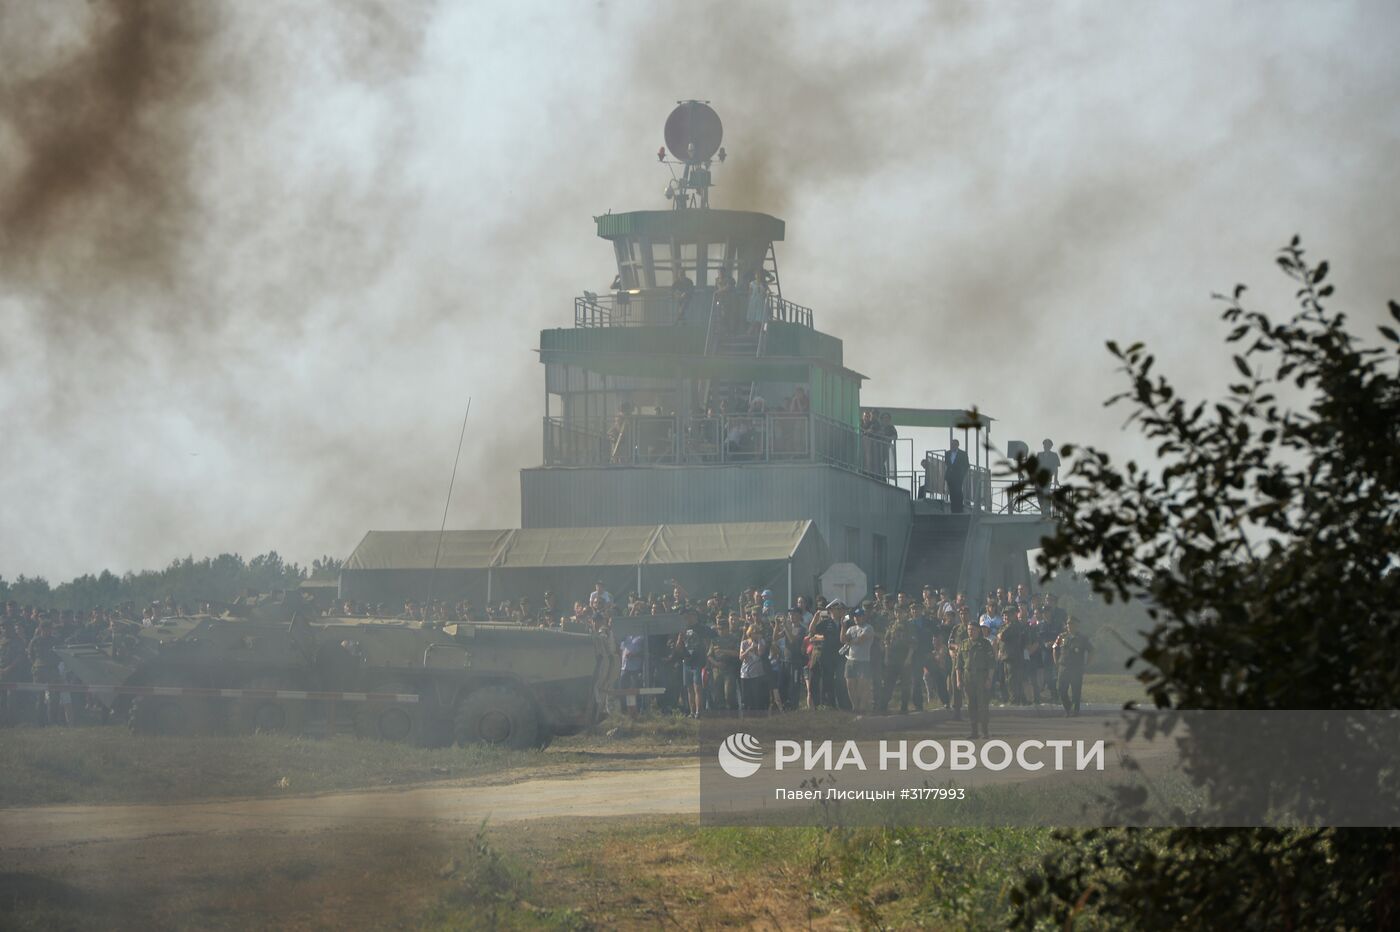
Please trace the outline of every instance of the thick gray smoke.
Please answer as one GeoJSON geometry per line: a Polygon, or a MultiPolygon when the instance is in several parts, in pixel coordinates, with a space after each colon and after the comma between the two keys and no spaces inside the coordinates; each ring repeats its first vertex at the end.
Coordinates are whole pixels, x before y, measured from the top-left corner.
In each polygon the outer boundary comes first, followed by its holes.
{"type": "Polygon", "coordinates": [[[998,437],[1118,444],[1117,418],[1098,405],[1115,388],[1101,341],[1144,339],[1159,347],[1159,366],[1200,392],[1219,384],[1218,327],[1208,294],[1247,279],[1275,306],[1289,299],[1270,268],[1271,251],[1295,232],[1332,260],[1341,300],[1368,321],[1400,290],[1393,257],[1400,254],[1400,67],[1392,53],[1400,14],[1383,5],[1141,6],[855,5],[818,12],[804,4],[525,6],[371,2],[298,4],[0,3],[0,461],[0,575],[152,567],[177,554],[277,548],[293,560],[351,549],[365,529],[435,525],[466,396],[475,397],[451,524],[513,527],[518,521],[517,468],[538,463],[543,372],[530,353],[541,327],[569,325],[570,296],[610,280],[610,251],[592,236],[591,214],[661,206],[667,175],[652,158],[667,111],[681,97],[709,98],[724,120],[729,160],[717,169],[716,205],[768,211],[789,221],[780,259],[785,296],[816,308],[818,326],[845,339],[848,365],[868,374],[867,402],[945,407],[975,404],[999,418],[998,437]]]}

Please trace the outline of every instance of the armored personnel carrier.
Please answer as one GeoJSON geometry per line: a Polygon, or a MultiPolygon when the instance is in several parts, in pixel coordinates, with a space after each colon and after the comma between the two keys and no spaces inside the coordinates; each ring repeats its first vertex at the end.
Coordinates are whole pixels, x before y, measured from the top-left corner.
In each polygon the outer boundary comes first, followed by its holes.
{"type": "Polygon", "coordinates": [[[148,627],[133,626],[114,635],[109,645],[72,645],[59,651],[69,671],[101,697],[117,714],[126,714],[134,731],[159,734],[191,734],[227,731],[331,734],[351,730],[366,737],[422,745],[483,742],[513,748],[544,747],[554,736],[573,734],[595,722],[604,710],[603,692],[616,676],[617,659],[604,638],[507,624],[467,623],[441,625],[354,617],[310,617],[274,606],[272,610],[165,618],[148,627]]]}

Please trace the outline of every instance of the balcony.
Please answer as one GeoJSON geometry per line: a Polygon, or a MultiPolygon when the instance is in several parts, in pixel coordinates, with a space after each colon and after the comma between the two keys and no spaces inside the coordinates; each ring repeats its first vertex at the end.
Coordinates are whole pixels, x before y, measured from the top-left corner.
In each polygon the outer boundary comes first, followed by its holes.
{"type": "MultiPolygon", "coordinates": [[[[589,292],[575,298],[575,327],[584,328],[670,325],[687,323],[709,327],[713,314],[717,324],[723,315],[716,302],[714,288],[695,288],[684,321],[680,319],[680,301],[673,291],[665,290],[631,293],[596,294],[589,292]]],[[[810,329],[814,329],[813,310],[769,293],[765,302],[765,320],[795,324],[810,329]]],[[[727,315],[730,320],[743,318],[747,306],[745,297],[736,291],[727,315]]]]}
{"type": "MultiPolygon", "coordinates": [[[[1034,495],[1018,489],[1015,478],[997,476],[988,467],[977,465],[970,468],[964,484],[965,507],[969,510],[1002,515],[1021,515],[1054,516],[1048,499],[1043,503],[1034,495]]],[[[946,450],[929,450],[923,458],[923,469],[916,497],[935,501],[948,502],[945,468],[946,450]]]]}
{"type": "Polygon", "coordinates": [[[620,415],[612,419],[567,419],[550,416],[544,419],[545,466],[689,466],[813,462],[832,465],[906,488],[913,495],[913,472],[896,469],[896,444],[863,434],[850,426],[822,416],[805,413],[777,412],[682,418],[670,415],[620,415]]]}

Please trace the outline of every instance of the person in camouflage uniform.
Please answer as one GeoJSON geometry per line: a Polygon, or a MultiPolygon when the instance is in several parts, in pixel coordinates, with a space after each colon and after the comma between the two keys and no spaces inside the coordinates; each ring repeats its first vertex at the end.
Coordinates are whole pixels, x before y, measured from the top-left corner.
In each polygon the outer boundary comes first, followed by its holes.
{"type": "Polygon", "coordinates": [[[708,647],[713,697],[720,709],[737,710],[739,706],[740,638],[735,629],[739,623],[739,614],[731,612],[728,618],[716,620],[716,634],[708,647]]]}
{"type": "Polygon", "coordinates": [[[905,714],[909,711],[911,682],[917,633],[911,610],[896,607],[891,621],[885,633],[884,643],[885,647],[886,704],[893,699],[895,688],[899,689],[900,713],[905,714]]]}
{"type": "Polygon", "coordinates": [[[1030,631],[1021,615],[1021,611],[1018,607],[1007,611],[1007,620],[998,633],[998,639],[1005,671],[1004,680],[1005,687],[1008,691],[1007,701],[1020,705],[1026,704],[1025,686],[1026,650],[1030,631]]]}
{"type": "Polygon", "coordinates": [[[1068,717],[1080,715],[1080,705],[1084,672],[1093,650],[1090,640],[1079,631],[1077,620],[1070,616],[1065,623],[1065,630],[1054,643],[1053,653],[1057,669],[1057,680],[1060,700],[1068,717]]]}
{"type": "Polygon", "coordinates": [[[976,739],[979,735],[979,725],[981,737],[988,737],[989,721],[989,703],[995,662],[995,651],[990,641],[986,640],[981,624],[968,624],[968,637],[962,642],[958,656],[959,679],[968,701],[971,730],[970,737],[976,739]]]}
{"type": "Polygon", "coordinates": [[[962,646],[968,636],[968,626],[976,622],[969,608],[964,605],[950,622],[947,635],[947,644],[950,656],[949,685],[950,698],[953,711],[953,720],[961,721],[965,694],[959,672],[961,668],[959,662],[962,646]]]}

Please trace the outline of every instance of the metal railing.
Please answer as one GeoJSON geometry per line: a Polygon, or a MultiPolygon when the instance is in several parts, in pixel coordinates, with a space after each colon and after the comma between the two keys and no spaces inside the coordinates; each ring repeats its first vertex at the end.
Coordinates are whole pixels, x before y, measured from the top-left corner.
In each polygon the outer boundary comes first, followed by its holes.
{"type": "Polygon", "coordinates": [[[797,324],[813,330],[813,311],[809,308],[784,299],[777,295],[769,295],[767,302],[768,319],[778,321],[797,324]]]}
{"type": "MultiPolygon", "coordinates": [[[[712,287],[695,288],[684,308],[684,321],[680,321],[683,301],[674,291],[662,290],[597,294],[588,291],[574,299],[575,327],[584,328],[673,324],[678,322],[703,323],[726,330],[742,327],[747,319],[747,297],[740,291],[733,291],[727,299],[718,295],[712,287]]],[[[769,293],[765,300],[765,321],[778,321],[813,328],[813,310],[769,293]]]]}
{"type": "Polygon", "coordinates": [[[619,415],[612,418],[566,419],[552,416],[544,419],[545,465],[557,466],[720,465],[750,463],[819,462],[845,469],[903,489],[911,498],[918,494],[921,475],[912,468],[912,440],[893,441],[867,434],[833,419],[804,412],[778,411],[681,418],[673,415],[619,415]],[[910,468],[899,468],[904,446],[908,444],[910,468]]]}
{"type": "MultiPolygon", "coordinates": [[[[807,462],[826,463],[899,488],[911,497],[948,502],[943,449],[927,451],[918,469],[912,462],[912,440],[903,438],[893,441],[861,432],[832,418],[801,412],[750,413],[687,418],[671,415],[620,415],[613,418],[565,419],[551,416],[544,419],[545,465],[554,466],[720,465],[807,462]],[[899,468],[907,448],[909,468],[899,468]]],[[[971,465],[964,483],[964,500],[967,510],[1010,515],[1053,515],[1051,502],[1015,490],[1015,479],[994,478],[990,468],[971,465]]]]}
{"type": "MultiPolygon", "coordinates": [[[[964,484],[964,501],[968,509],[996,514],[1015,515],[1053,515],[1053,508],[1048,496],[1043,499],[1033,493],[1017,489],[1017,480],[1013,478],[996,478],[987,466],[971,466],[964,484]]],[[[923,463],[924,467],[915,497],[948,501],[945,467],[945,450],[926,451],[923,463]]]]}
{"type": "Polygon", "coordinates": [[[621,415],[609,420],[594,418],[574,421],[555,417],[544,418],[545,465],[648,465],[761,463],[807,461],[812,460],[809,415],[801,413],[775,412],[686,418],[667,415],[621,415]]]}

